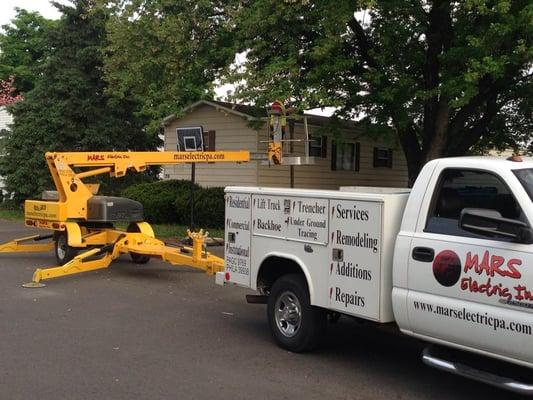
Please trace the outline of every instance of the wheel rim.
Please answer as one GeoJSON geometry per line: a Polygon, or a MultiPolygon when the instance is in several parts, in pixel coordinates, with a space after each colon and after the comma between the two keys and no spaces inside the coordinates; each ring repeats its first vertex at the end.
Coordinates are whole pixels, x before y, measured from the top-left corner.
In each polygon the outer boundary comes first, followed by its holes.
{"type": "Polygon", "coordinates": [[[300,331],[302,316],[300,303],[295,294],[289,291],[285,291],[277,300],[275,306],[275,318],[278,329],[285,337],[293,337],[300,331]]]}
{"type": "Polygon", "coordinates": [[[65,259],[67,252],[68,245],[66,240],[66,236],[64,235],[60,235],[57,240],[57,255],[60,260],[61,260],[65,259]]]}

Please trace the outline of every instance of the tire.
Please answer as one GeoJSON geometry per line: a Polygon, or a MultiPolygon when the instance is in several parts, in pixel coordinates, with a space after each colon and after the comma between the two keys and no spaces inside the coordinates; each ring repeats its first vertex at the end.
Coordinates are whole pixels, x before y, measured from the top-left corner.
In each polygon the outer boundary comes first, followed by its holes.
{"type": "MultiPolygon", "coordinates": [[[[149,262],[150,260],[150,256],[143,254],[133,252],[129,252],[130,256],[132,260],[135,264],[145,264],[149,262]]],[[[127,232],[140,232],[140,230],[136,223],[130,223],[127,229],[127,232]]]]}
{"type": "Polygon", "coordinates": [[[54,243],[54,247],[56,259],[59,265],[63,265],[67,263],[73,259],[78,253],[78,249],[75,248],[68,245],[68,236],[67,231],[60,231],[55,237],[54,243]]]}
{"type": "Polygon", "coordinates": [[[273,285],[268,299],[267,314],[272,335],[279,346],[292,352],[303,352],[315,349],[319,344],[325,332],[327,324],[326,310],[317,307],[311,306],[308,287],[302,274],[287,274],[277,279],[273,285]]]}

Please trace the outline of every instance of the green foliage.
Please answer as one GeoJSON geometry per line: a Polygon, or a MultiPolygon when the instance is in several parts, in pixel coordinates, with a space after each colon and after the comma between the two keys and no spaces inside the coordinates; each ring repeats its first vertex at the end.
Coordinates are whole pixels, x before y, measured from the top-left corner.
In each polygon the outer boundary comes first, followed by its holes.
{"type": "MultiPolygon", "coordinates": [[[[188,209],[191,182],[183,180],[166,180],[152,183],[144,183],[130,186],[122,192],[122,196],[128,198],[141,202],[144,208],[144,215],[146,220],[152,223],[175,223],[188,224],[188,209]],[[182,200],[187,205],[180,212],[176,212],[175,203],[178,199],[182,200]]],[[[199,190],[200,186],[196,185],[195,190],[199,190]]]]}
{"type": "MultiPolygon", "coordinates": [[[[195,227],[200,227],[219,228],[224,229],[224,224],[225,207],[224,198],[224,188],[219,187],[209,188],[201,188],[195,188],[194,201],[194,219],[195,227]]],[[[185,224],[190,224],[190,189],[186,196],[177,197],[174,203],[176,212],[180,219],[180,223],[185,224]]]]}
{"type": "Polygon", "coordinates": [[[34,89],[25,94],[25,100],[17,103],[10,108],[14,116],[14,125],[5,139],[4,147],[6,154],[0,161],[0,175],[7,177],[6,184],[8,192],[13,192],[17,201],[36,196],[43,189],[53,187],[44,159],[45,151],[146,150],[155,148],[158,139],[147,134],[143,127],[147,122],[134,116],[135,103],[129,98],[116,99],[106,95],[106,85],[102,75],[104,49],[107,44],[105,26],[109,16],[101,9],[92,7],[92,0],[76,0],[73,7],[56,5],[63,14],[56,27],[48,32],[45,45],[51,50],[34,89]]]}
{"type": "MultiPolygon", "coordinates": [[[[133,185],[123,191],[121,196],[141,202],[144,208],[145,219],[151,223],[159,223],[188,225],[190,221],[190,208],[191,182],[183,180],[167,180],[133,185]]],[[[204,188],[194,185],[195,205],[195,227],[224,228],[224,188],[204,188]]]]}
{"type": "Polygon", "coordinates": [[[454,2],[350,0],[294,1],[258,0],[244,3],[235,18],[237,37],[235,51],[246,51],[246,60],[240,68],[227,68],[227,81],[238,85],[235,97],[264,105],[277,97],[300,109],[330,106],[339,107],[338,117],[349,118],[365,115],[369,123],[382,127],[400,142],[406,155],[411,179],[415,177],[422,164],[429,159],[440,156],[465,154],[476,144],[483,146],[526,146],[531,140],[531,124],[532,72],[533,3],[526,0],[470,0],[454,2]]]}
{"type": "Polygon", "coordinates": [[[57,22],[46,19],[36,12],[31,12],[17,8],[15,17],[10,24],[4,25],[2,27],[3,32],[0,36],[0,80],[5,80],[12,75],[16,77],[16,87],[19,92],[27,92],[33,89],[39,74],[39,70],[46,60],[49,50],[46,39],[48,32],[56,26],[57,22]]]}
{"type": "Polygon", "coordinates": [[[151,122],[147,128],[151,131],[156,131],[159,127],[162,118],[175,113],[190,103],[212,94],[213,81],[218,70],[229,62],[233,57],[231,46],[232,35],[227,26],[228,14],[231,1],[213,0],[156,0],[152,1],[136,0],[101,0],[114,11],[114,17],[108,21],[109,42],[104,66],[106,77],[109,83],[108,93],[118,98],[133,98],[140,103],[139,114],[148,118],[151,122]]]}

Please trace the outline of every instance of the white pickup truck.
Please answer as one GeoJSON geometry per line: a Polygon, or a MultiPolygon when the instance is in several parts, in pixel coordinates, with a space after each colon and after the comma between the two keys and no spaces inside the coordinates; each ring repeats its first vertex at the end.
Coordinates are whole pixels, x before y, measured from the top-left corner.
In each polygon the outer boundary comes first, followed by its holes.
{"type": "Polygon", "coordinates": [[[217,273],[217,284],[234,284],[256,290],[261,294],[247,297],[249,302],[266,303],[269,323],[275,340],[284,348],[297,352],[311,349],[316,346],[326,327],[328,316],[344,314],[382,324],[395,322],[402,332],[434,344],[424,351],[423,360],[429,365],[521,393],[533,394],[533,384],[491,369],[481,369],[457,359],[456,353],[448,358],[442,347],[467,351],[519,366],[531,376],[533,360],[533,158],[513,160],[484,157],[463,157],[434,160],[424,166],[412,190],[388,188],[342,188],[338,191],[245,187],[227,187],[226,195],[225,272],[217,273]]]}

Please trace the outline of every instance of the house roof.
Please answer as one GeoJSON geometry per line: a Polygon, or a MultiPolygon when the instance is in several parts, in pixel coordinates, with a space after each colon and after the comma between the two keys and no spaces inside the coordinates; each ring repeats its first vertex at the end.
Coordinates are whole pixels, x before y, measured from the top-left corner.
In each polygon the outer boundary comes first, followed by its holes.
{"type": "MultiPolygon", "coordinates": [[[[267,110],[260,107],[242,104],[211,100],[200,100],[180,110],[182,115],[192,110],[201,105],[207,105],[215,108],[221,111],[227,112],[249,120],[259,120],[267,117],[267,110]]],[[[321,126],[326,125],[332,121],[332,118],[328,117],[309,114],[304,114],[307,118],[308,125],[321,126]]],[[[341,121],[342,127],[350,129],[361,129],[362,125],[355,121],[341,121]]],[[[163,119],[163,125],[165,126],[175,120],[180,118],[180,115],[172,114],[163,119]]]]}

